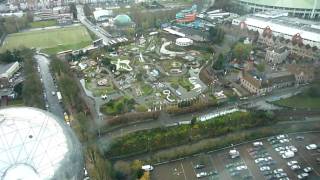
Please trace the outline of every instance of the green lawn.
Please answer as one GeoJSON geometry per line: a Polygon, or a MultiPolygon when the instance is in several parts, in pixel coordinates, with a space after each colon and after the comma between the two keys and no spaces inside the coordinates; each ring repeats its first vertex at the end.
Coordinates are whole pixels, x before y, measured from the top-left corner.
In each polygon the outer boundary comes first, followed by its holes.
{"type": "Polygon", "coordinates": [[[29,24],[31,27],[32,28],[42,28],[52,26],[56,26],[57,24],[56,20],[49,20],[47,21],[37,21],[29,23],[29,24]]]}
{"type": "Polygon", "coordinates": [[[302,95],[298,95],[286,99],[282,99],[278,101],[273,102],[277,105],[289,107],[296,108],[310,108],[315,109],[320,108],[320,97],[311,97],[302,95]]]}
{"type": "Polygon", "coordinates": [[[51,54],[58,53],[56,52],[72,49],[76,49],[84,47],[90,44],[92,40],[90,36],[85,27],[81,26],[75,26],[69,27],[54,29],[44,30],[31,31],[19,33],[11,34],[5,39],[3,46],[0,50],[1,51],[8,49],[12,49],[22,47],[24,46],[30,48],[40,48],[44,50],[44,52],[51,54]]]}

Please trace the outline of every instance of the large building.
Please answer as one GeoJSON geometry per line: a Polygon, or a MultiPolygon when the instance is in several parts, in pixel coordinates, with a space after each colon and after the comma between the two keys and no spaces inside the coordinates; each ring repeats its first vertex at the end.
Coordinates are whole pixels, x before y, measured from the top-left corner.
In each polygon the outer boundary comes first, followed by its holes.
{"type": "Polygon", "coordinates": [[[264,11],[269,11],[278,10],[289,13],[289,15],[301,17],[306,18],[320,18],[320,1],[318,0],[236,0],[239,4],[249,9],[253,12],[264,11]]]}
{"type": "Polygon", "coordinates": [[[266,51],[266,55],[265,60],[270,63],[275,64],[279,64],[284,62],[289,54],[289,52],[286,47],[268,47],[266,51]]]}
{"type": "Polygon", "coordinates": [[[17,107],[13,108],[0,109],[0,176],[1,180],[38,180],[42,179],[53,180],[76,180],[83,179],[84,169],[84,160],[81,149],[81,145],[70,128],[62,119],[54,116],[49,112],[34,108],[26,107],[17,107]]]}
{"type": "Polygon", "coordinates": [[[240,75],[240,81],[241,85],[251,93],[260,95],[271,92],[275,89],[278,89],[293,86],[295,83],[295,76],[292,74],[286,71],[274,73],[266,74],[261,74],[254,71],[242,71],[240,75]]]}
{"type": "Polygon", "coordinates": [[[315,46],[320,48],[320,23],[318,22],[311,21],[295,18],[288,17],[286,13],[282,13],[274,11],[270,12],[258,13],[252,14],[233,19],[232,24],[238,26],[243,29],[247,29],[255,31],[258,31],[260,35],[265,36],[278,36],[293,41],[297,43],[301,43],[305,45],[309,44],[311,47],[315,46]]]}

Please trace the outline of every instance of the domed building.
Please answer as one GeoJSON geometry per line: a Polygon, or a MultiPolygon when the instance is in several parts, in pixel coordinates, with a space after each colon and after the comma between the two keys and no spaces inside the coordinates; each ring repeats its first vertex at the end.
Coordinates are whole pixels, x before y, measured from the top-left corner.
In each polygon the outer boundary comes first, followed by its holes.
{"type": "Polygon", "coordinates": [[[0,176],[1,180],[25,180],[60,179],[77,180],[83,178],[83,174],[84,160],[81,149],[81,145],[69,126],[62,119],[57,117],[46,111],[34,108],[26,107],[16,107],[12,108],[0,109],[0,176]]]}
{"type": "Polygon", "coordinates": [[[318,0],[237,0],[238,3],[249,9],[254,12],[261,11],[267,11],[278,10],[280,11],[289,13],[289,15],[301,17],[306,18],[320,18],[320,1],[318,0]]]}
{"type": "Polygon", "coordinates": [[[120,14],[122,15],[117,15],[114,19],[114,24],[118,26],[127,26],[132,25],[132,21],[130,17],[129,16],[125,14],[120,14]]]}

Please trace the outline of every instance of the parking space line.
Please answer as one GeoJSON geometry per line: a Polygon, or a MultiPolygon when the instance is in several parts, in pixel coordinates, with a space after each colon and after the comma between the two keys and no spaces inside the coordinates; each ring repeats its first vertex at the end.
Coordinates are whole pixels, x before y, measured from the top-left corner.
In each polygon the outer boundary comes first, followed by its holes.
{"type": "Polygon", "coordinates": [[[191,163],[194,174],[195,172],[195,178],[196,176],[196,172],[194,167],[195,167],[193,163],[193,161],[189,162],[191,163]]]}
{"type": "MultiPolygon", "coordinates": [[[[302,154],[303,153],[299,153],[299,154],[306,163],[307,163],[309,167],[313,167],[302,154]]],[[[320,176],[320,173],[314,168],[313,168],[314,172],[318,175],[316,176],[320,176]]]]}
{"type": "Polygon", "coordinates": [[[180,162],[180,164],[182,168],[183,173],[185,180],[187,180],[184,169],[182,162],[180,162]]]}
{"type": "Polygon", "coordinates": [[[247,166],[247,171],[248,169],[249,175],[253,177],[253,174],[250,169],[248,165],[247,164],[247,162],[243,159],[245,158],[241,158],[242,162],[246,165],[244,166],[247,166]]]}

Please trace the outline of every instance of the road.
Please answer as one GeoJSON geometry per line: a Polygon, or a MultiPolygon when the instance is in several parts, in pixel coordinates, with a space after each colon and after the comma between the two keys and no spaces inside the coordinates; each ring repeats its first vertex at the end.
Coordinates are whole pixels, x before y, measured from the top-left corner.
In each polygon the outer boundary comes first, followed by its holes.
{"type": "Polygon", "coordinates": [[[64,112],[62,107],[57,98],[56,95],[52,96],[52,91],[54,91],[56,92],[57,90],[54,83],[53,78],[49,69],[50,60],[46,57],[42,55],[35,55],[34,57],[37,61],[38,64],[40,68],[40,76],[41,76],[44,89],[46,96],[46,100],[49,106],[49,111],[53,113],[55,115],[63,119],[64,118],[63,113],[64,112]]]}
{"type": "Polygon", "coordinates": [[[189,113],[175,116],[171,116],[164,112],[162,114],[157,120],[153,121],[144,122],[137,124],[111,130],[102,136],[100,138],[114,139],[112,138],[120,137],[129,133],[136,132],[136,131],[150,129],[158,127],[162,127],[167,125],[176,123],[184,121],[191,121],[192,118],[195,117],[203,116],[208,114],[217,113],[217,114],[240,106],[240,107],[247,108],[259,107],[259,109],[264,109],[264,108],[268,109],[269,104],[266,103],[266,101],[276,100],[282,98],[291,96],[301,91],[307,87],[291,87],[293,88],[281,89],[276,91],[269,95],[263,96],[254,96],[249,98],[245,101],[239,101],[222,106],[209,108],[205,110],[193,113],[189,113]]]}
{"type": "Polygon", "coordinates": [[[77,5],[77,16],[79,21],[91,31],[98,37],[102,39],[103,39],[104,44],[108,44],[109,41],[113,39],[112,38],[110,34],[98,26],[95,25],[88,20],[85,15],[83,10],[83,6],[81,5],[77,5]]]}

